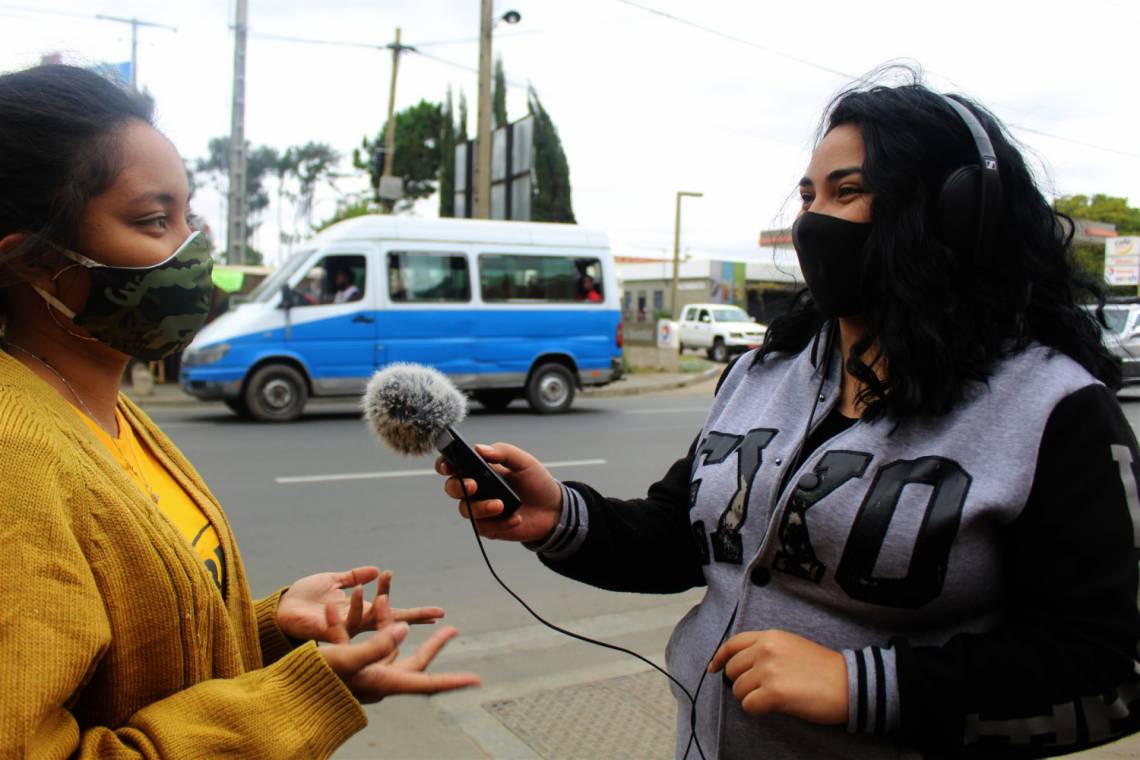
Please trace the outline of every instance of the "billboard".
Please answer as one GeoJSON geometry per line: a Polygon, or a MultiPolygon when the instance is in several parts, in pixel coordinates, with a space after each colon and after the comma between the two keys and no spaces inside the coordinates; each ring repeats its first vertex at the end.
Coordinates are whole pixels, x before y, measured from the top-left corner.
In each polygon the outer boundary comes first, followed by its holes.
{"type": "Polygon", "coordinates": [[[1110,285],[1140,285],[1140,237],[1117,237],[1105,241],[1105,282],[1110,285]]]}
{"type": "MultiPolygon", "coordinates": [[[[529,221],[531,217],[534,119],[529,116],[519,121],[497,128],[492,135],[490,219],[529,221]]],[[[472,140],[455,146],[455,217],[468,219],[474,215],[474,166],[476,158],[476,141],[472,140]]]]}

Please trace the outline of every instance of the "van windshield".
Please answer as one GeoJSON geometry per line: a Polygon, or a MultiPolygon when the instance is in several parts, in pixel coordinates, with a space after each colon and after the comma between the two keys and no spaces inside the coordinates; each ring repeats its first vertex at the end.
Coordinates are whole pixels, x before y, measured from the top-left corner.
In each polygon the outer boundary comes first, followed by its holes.
{"type": "Polygon", "coordinates": [[[274,271],[253,290],[249,294],[246,300],[250,302],[269,302],[276,298],[282,285],[287,283],[292,276],[308,259],[311,255],[311,250],[296,252],[274,271]]]}

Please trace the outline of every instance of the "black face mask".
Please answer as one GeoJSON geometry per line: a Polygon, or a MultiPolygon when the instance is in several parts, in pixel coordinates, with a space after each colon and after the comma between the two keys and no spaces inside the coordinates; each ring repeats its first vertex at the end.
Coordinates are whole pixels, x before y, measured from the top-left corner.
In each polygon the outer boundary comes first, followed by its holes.
{"type": "Polygon", "coordinates": [[[820,312],[827,318],[850,316],[860,313],[863,309],[860,281],[863,264],[866,258],[865,245],[871,229],[871,223],[857,223],[818,213],[806,212],[794,222],[792,230],[793,242],[805,281],[820,312]]]}

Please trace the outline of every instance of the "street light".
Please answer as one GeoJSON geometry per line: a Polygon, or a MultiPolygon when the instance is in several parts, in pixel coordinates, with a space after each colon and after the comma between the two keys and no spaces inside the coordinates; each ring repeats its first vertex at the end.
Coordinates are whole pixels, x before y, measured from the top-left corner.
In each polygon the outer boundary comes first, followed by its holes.
{"type": "Polygon", "coordinates": [[[518,11],[510,10],[494,19],[493,0],[481,0],[480,50],[479,59],[479,98],[476,143],[476,157],[474,177],[475,193],[473,218],[490,219],[492,97],[491,96],[492,30],[501,22],[514,25],[522,19],[518,11]]]}
{"type": "Polygon", "coordinates": [[[680,236],[681,202],[682,197],[692,197],[699,198],[703,197],[703,193],[698,192],[678,191],[676,195],[675,218],[673,272],[671,299],[670,305],[674,320],[679,319],[678,300],[678,280],[680,249],[680,236]]]}

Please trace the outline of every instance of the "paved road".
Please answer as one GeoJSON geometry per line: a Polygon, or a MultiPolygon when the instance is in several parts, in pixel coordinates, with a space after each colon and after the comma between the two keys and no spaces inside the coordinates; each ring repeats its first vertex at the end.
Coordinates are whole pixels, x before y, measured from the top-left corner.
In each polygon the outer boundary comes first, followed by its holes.
{"type": "MultiPolygon", "coordinates": [[[[613,756],[623,752],[638,756],[669,755],[668,727],[651,721],[637,733],[630,728],[648,712],[660,717],[664,689],[661,680],[635,661],[546,632],[497,586],[482,563],[471,532],[430,471],[432,458],[405,459],[380,447],[350,404],[325,406],[295,424],[268,426],[243,423],[218,406],[155,410],[152,414],[197,466],[224,505],[236,531],[255,596],[265,594],[305,574],[373,563],[394,570],[394,604],[440,604],[463,633],[440,658],[439,668],[475,670],[483,676],[485,689],[430,699],[399,698],[369,708],[370,724],[338,753],[337,758],[454,758],[567,756],[613,756]],[[568,711],[589,717],[593,735],[565,719],[568,711]],[[641,713],[616,714],[633,702],[647,706],[641,713]],[[546,733],[526,733],[539,725],[546,733]]],[[[639,496],[690,443],[711,400],[712,382],[678,390],[627,398],[580,400],[571,414],[545,418],[533,417],[521,403],[497,415],[475,410],[461,428],[469,441],[511,441],[551,463],[557,478],[584,480],[612,496],[639,496]]],[[[635,649],[660,662],[671,625],[699,598],[698,592],[667,598],[599,592],[565,580],[541,568],[525,549],[493,543],[487,547],[499,574],[543,615],[565,626],[635,649]]],[[[1140,756],[1140,742],[1124,742],[1086,756],[1090,759],[1140,756]]],[[[1124,403],[1134,429],[1140,424],[1140,402],[1124,403]]]]}

